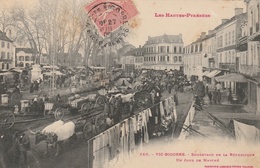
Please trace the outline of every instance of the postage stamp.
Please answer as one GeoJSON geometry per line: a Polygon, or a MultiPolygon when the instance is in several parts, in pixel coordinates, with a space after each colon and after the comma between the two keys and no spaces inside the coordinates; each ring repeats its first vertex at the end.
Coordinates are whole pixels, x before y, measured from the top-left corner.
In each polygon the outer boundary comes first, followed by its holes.
{"type": "Polygon", "coordinates": [[[91,3],[85,6],[85,10],[86,10],[88,15],[99,31],[100,35],[104,37],[108,36],[112,32],[119,28],[121,26],[125,24],[131,19],[138,14],[138,12],[135,6],[131,0],[96,0],[91,3]]]}

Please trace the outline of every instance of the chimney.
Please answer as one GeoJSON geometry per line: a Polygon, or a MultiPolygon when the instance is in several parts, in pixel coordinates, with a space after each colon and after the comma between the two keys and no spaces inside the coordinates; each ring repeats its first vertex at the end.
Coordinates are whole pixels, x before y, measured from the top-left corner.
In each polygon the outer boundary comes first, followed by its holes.
{"type": "Polygon", "coordinates": [[[180,32],[179,37],[182,38],[182,34],[180,32]]]}
{"type": "Polygon", "coordinates": [[[206,37],[206,32],[201,32],[201,36],[199,37],[203,38],[206,37]]]}
{"type": "Polygon", "coordinates": [[[139,48],[141,48],[141,45],[139,45],[139,48]]]}
{"type": "Polygon", "coordinates": [[[235,16],[239,15],[243,13],[243,8],[237,8],[233,9],[235,10],[235,16]]]}
{"type": "Polygon", "coordinates": [[[222,19],[222,24],[229,20],[230,19],[222,19]]]}
{"type": "Polygon", "coordinates": [[[209,35],[213,34],[213,30],[208,30],[208,35],[209,35]]]}

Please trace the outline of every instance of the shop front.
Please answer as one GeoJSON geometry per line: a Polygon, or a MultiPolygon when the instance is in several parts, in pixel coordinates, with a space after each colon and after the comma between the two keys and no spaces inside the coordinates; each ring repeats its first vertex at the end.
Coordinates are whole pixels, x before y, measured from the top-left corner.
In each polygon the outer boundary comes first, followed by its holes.
{"type": "Polygon", "coordinates": [[[232,99],[231,100],[230,99],[231,103],[240,104],[247,104],[248,100],[248,82],[247,78],[242,75],[235,73],[231,73],[229,74],[228,74],[216,77],[215,80],[218,82],[226,83],[226,87],[228,90],[229,88],[231,93],[230,94],[232,99]]]}

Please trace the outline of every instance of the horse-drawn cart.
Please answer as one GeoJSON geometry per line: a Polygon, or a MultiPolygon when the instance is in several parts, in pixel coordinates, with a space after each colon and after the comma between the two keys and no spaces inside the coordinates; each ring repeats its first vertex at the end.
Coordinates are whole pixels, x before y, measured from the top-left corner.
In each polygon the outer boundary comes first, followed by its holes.
{"type": "Polygon", "coordinates": [[[51,118],[46,116],[50,114],[54,114],[55,120],[73,121],[75,123],[77,132],[83,132],[83,135],[86,140],[90,138],[95,134],[104,131],[107,126],[106,121],[107,115],[104,110],[105,98],[104,96],[100,96],[92,94],[86,97],[81,97],[75,96],[74,99],[70,99],[68,104],[59,104],[59,107],[53,103],[45,103],[45,109],[44,113],[45,117],[35,117],[28,120],[28,115],[18,115],[11,112],[4,112],[0,113],[0,128],[7,130],[8,129],[12,128],[15,124],[35,122],[41,120],[50,120],[51,118]],[[27,120],[24,120],[26,116],[27,120]]]}

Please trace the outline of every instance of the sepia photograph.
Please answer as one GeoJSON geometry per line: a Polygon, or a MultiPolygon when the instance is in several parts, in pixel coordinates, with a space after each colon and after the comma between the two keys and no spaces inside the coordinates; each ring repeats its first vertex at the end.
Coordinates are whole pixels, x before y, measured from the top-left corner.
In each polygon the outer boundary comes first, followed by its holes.
{"type": "Polygon", "coordinates": [[[260,10],[260,0],[7,0],[0,0],[0,168],[173,168],[260,168],[260,10]]]}

